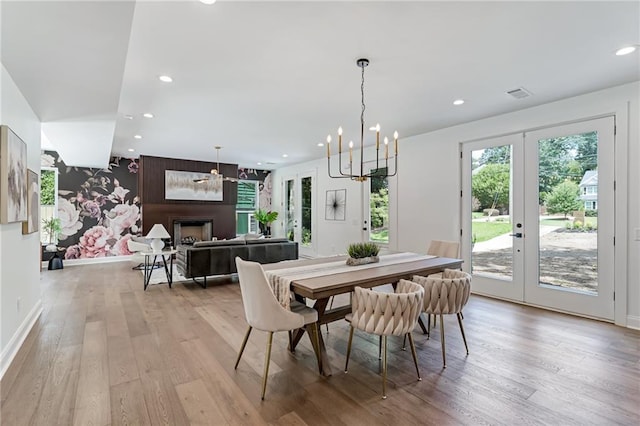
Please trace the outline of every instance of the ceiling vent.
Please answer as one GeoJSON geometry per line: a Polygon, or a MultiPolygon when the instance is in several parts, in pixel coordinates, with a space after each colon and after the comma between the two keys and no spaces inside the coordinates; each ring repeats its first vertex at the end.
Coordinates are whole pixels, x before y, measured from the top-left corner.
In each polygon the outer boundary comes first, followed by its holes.
{"type": "Polygon", "coordinates": [[[521,87],[519,88],[507,91],[506,93],[517,99],[521,99],[526,98],[532,95],[532,93],[525,89],[521,87]]]}

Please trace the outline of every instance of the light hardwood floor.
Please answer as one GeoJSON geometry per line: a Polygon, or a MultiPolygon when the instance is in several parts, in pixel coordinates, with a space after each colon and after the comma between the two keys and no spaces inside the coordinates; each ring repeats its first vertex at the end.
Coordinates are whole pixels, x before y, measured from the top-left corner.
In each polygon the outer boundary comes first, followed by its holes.
{"type": "Polygon", "coordinates": [[[410,352],[400,350],[401,340],[390,340],[388,399],[382,400],[376,337],[356,333],[348,375],[343,372],[349,326],[342,320],[323,330],[335,374],[328,378],[319,376],[309,340],[305,337],[294,354],[287,352],[287,333],[276,334],[265,402],[259,399],[266,333],[254,331],[237,371],[232,368],[246,328],[238,284],[223,283],[204,289],[192,282],[176,283],[171,291],[166,284],[152,285],[144,293],[141,272],[132,270],[129,262],[69,267],[56,271],[42,271],[43,312],[0,384],[2,425],[239,424],[309,425],[522,424],[581,425],[640,424],[640,333],[612,325],[480,297],[472,296],[463,316],[471,355],[466,357],[455,316],[446,317],[447,369],[442,369],[439,331],[435,328],[429,341],[418,330],[414,333],[423,381],[417,382],[410,352]]]}

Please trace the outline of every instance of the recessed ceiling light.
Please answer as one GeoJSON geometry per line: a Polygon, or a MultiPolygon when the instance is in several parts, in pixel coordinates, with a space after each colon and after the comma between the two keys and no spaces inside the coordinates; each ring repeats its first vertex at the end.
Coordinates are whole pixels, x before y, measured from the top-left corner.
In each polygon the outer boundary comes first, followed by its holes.
{"type": "Polygon", "coordinates": [[[211,5],[215,3],[217,1],[215,0],[198,0],[202,3],[207,5],[211,5]]]}
{"type": "Polygon", "coordinates": [[[318,147],[323,147],[324,145],[324,143],[320,142],[318,143],[317,144],[318,147]]]}
{"type": "Polygon", "coordinates": [[[287,158],[288,156],[288,154],[283,154],[282,156],[283,158],[287,158]]]}
{"type": "Polygon", "coordinates": [[[262,165],[262,163],[261,162],[257,162],[257,165],[262,165]]]}
{"type": "Polygon", "coordinates": [[[637,50],[637,46],[627,46],[617,50],[615,53],[617,56],[621,56],[629,54],[637,50]]]}
{"type": "Polygon", "coordinates": [[[142,139],[142,136],[140,135],[134,135],[134,138],[137,139],[142,139]]]}
{"type": "Polygon", "coordinates": [[[166,75],[162,75],[158,77],[160,81],[168,83],[172,82],[173,80],[170,76],[166,75]]]}
{"type": "Polygon", "coordinates": [[[124,118],[129,120],[133,120],[134,117],[131,115],[127,115],[129,114],[123,116],[124,118]]]}
{"type": "Polygon", "coordinates": [[[143,117],[148,118],[154,118],[154,114],[150,113],[145,113],[144,112],[143,117]]]}
{"type": "Polygon", "coordinates": [[[133,152],[136,151],[132,148],[129,148],[128,150],[129,152],[133,152]]]}
{"type": "Polygon", "coordinates": [[[457,106],[464,104],[466,102],[462,99],[458,99],[454,101],[453,104],[457,106]]]}

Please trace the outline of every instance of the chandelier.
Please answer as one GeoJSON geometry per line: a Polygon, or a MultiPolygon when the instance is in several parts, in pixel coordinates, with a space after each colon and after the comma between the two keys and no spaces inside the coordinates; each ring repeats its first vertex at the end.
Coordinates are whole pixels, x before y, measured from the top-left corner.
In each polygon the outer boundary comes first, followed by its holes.
{"type": "Polygon", "coordinates": [[[330,144],[332,139],[330,134],[327,137],[327,147],[328,175],[332,178],[348,178],[362,183],[371,177],[379,177],[383,178],[395,176],[397,172],[398,148],[397,144],[398,140],[398,133],[394,131],[394,162],[393,173],[390,173],[389,166],[389,141],[387,137],[383,138],[384,148],[384,160],[381,165],[385,168],[385,174],[380,171],[381,164],[380,153],[380,124],[370,128],[376,132],[376,142],[375,147],[376,151],[375,168],[370,169],[369,173],[365,173],[364,148],[364,131],[365,127],[364,118],[364,114],[366,107],[364,100],[364,70],[369,64],[369,60],[363,58],[356,61],[357,65],[362,69],[361,88],[360,141],[360,164],[355,167],[356,171],[354,174],[353,155],[354,142],[350,141],[348,145],[349,158],[348,167],[349,173],[343,172],[342,163],[342,127],[338,127],[338,175],[332,175],[331,170],[331,153],[330,144]]]}
{"type": "Polygon", "coordinates": [[[223,176],[220,172],[220,168],[219,155],[221,146],[214,146],[216,153],[216,167],[210,170],[210,177],[202,177],[194,180],[195,183],[204,183],[210,180],[218,179],[219,175],[222,181],[238,182],[237,177],[231,177],[223,176]]]}

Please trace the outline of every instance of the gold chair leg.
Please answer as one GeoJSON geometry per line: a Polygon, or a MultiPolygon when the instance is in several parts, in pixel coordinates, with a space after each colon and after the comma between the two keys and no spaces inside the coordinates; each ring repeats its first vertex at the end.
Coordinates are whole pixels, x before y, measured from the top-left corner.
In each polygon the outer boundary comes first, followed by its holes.
{"type": "Polygon", "coordinates": [[[237,369],[238,366],[242,355],[247,343],[250,334],[252,330],[252,326],[249,326],[244,338],[244,339],[235,364],[234,369],[237,369]]]}
{"type": "Polygon", "coordinates": [[[468,348],[465,334],[462,319],[463,321],[463,317],[461,312],[457,314],[458,321],[463,339],[467,355],[469,355],[469,350],[468,348]]]}
{"type": "Polygon", "coordinates": [[[427,340],[431,339],[430,338],[431,322],[431,320],[432,314],[428,313],[430,314],[427,314],[427,340]]]}
{"type": "Polygon", "coordinates": [[[381,335],[379,338],[379,358],[378,358],[379,360],[382,359],[382,341],[383,339],[381,335]]]}
{"type": "Polygon", "coordinates": [[[417,355],[413,338],[411,332],[409,332],[406,336],[410,337],[409,338],[410,345],[413,358],[418,378],[418,382],[422,380],[420,374],[418,366],[417,357],[417,355]]]}
{"type": "Polygon", "coordinates": [[[446,368],[446,363],[445,344],[444,323],[442,314],[440,314],[440,331],[441,337],[440,335],[441,341],[442,350],[443,362],[443,368],[446,368]]]}
{"type": "Polygon", "coordinates": [[[402,350],[405,351],[406,351],[406,344],[407,336],[406,334],[403,338],[402,350]]]}
{"type": "MultiPolygon", "coordinates": [[[[329,310],[331,310],[333,305],[334,300],[334,296],[332,296],[330,297],[329,310]]],[[[325,325],[326,329],[326,332],[329,333],[328,321],[325,325]]]]}
{"type": "Polygon", "coordinates": [[[382,360],[383,368],[382,374],[383,378],[383,394],[382,399],[386,399],[387,398],[386,393],[386,387],[387,365],[387,336],[381,336],[382,338],[383,344],[382,342],[383,350],[382,354],[383,362],[382,360]]]}
{"type": "Polygon", "coordinates": [[[264,373],[262,385],[262,390],[261,399],[264,400],[266,390],[266,386],[268,375],[270,360],[273,336],[273,332],[269,332],[269,335],[267,344],[267,348],[265,356],[265,360],[264,373]]]}
{"type": "Polygon", "coordinates": [[[350,326],[350,332],[349,337],[347,350],[346,357],[345,369],[345,373],[347,373],[348,366],[351,349],[352,342],[354,330],[354,326],[350,326]]]}
{"type": "Polygon", "coordinates": [[[293,348],[293,344],[292,331],[290,330],[289,329],[288,334],[289,348],[288,348],[291,353],[295,353],[295,349],[293,348]]]}

